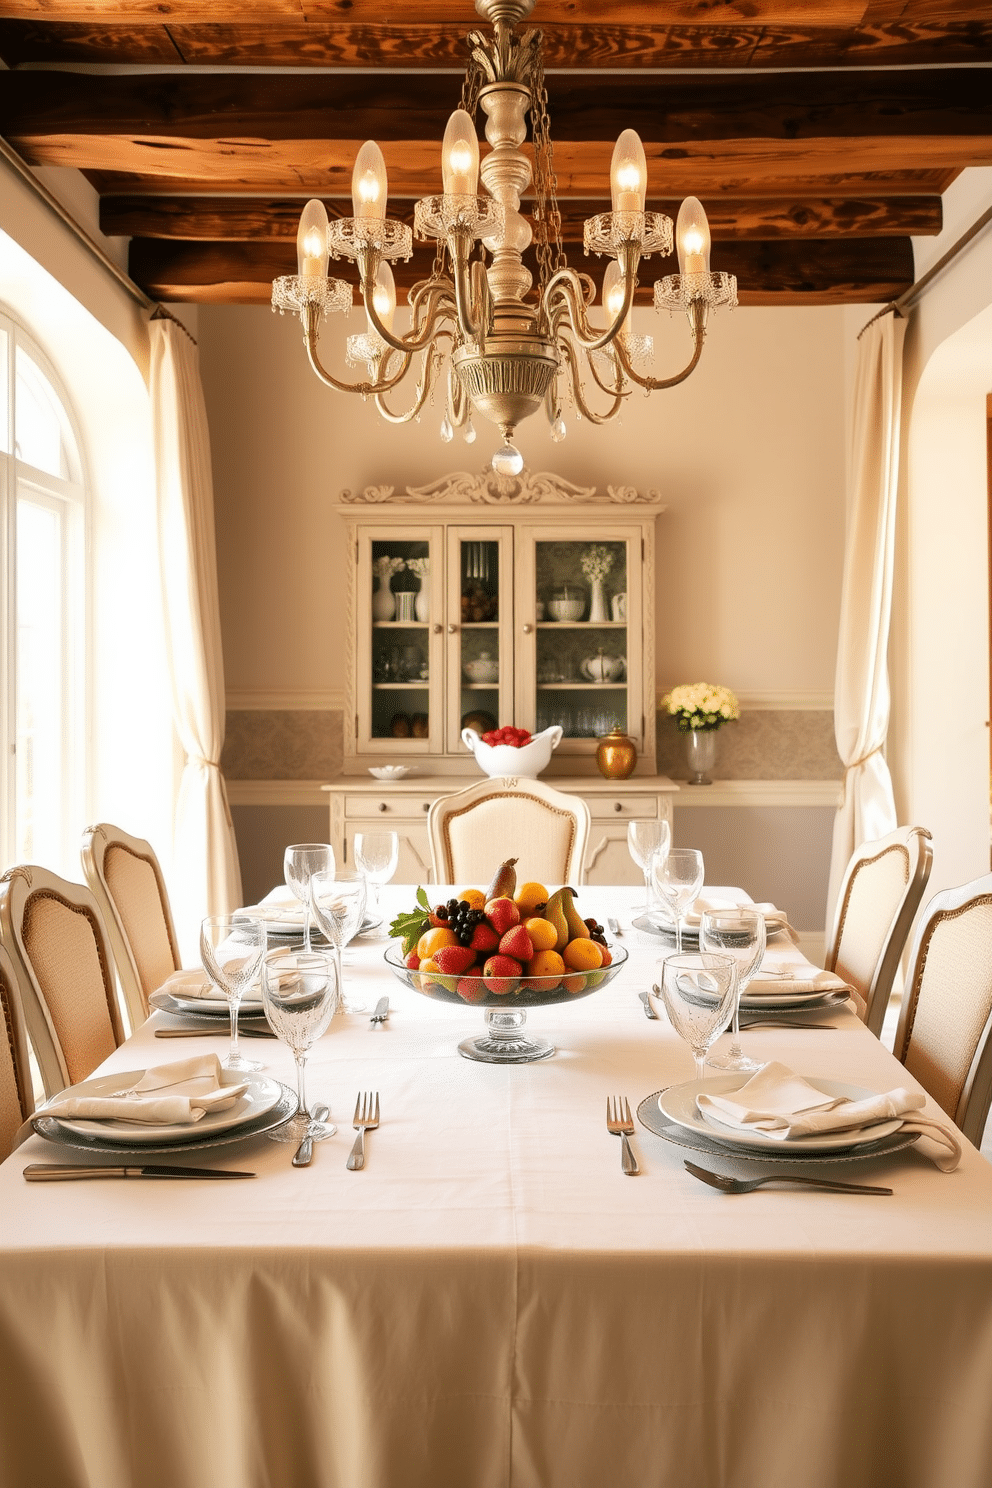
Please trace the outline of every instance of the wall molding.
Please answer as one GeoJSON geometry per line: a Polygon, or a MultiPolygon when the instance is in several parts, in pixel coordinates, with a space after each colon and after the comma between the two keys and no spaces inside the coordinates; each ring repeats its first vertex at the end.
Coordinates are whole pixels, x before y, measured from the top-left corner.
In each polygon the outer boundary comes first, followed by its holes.
{"type": "MultiPolygon", "coordinates": [[[[780,692],[759,692],[749,693],[743,692],[737,694],[742,712],[767,711],[833,711],[834,703],[834,696],[832,692],[806,692],[802,693],[780,692]]],[[[663,697],[667,694],[659,690],[657,697],[657,708],[661,713],[663,697]]]]}
{"type": "Polygon", "coordinates": [[[242,690],[229,690],[226,695],[226,706],[228,711],[345,711],[345,694],[343,689],[314,691],[267,691],[246,689],[242,690]]]}
{"type": "Polygon", "coordinates": [[[686,808],[770,807],[824,807],[835,808],[839,805],[843,780],[716,780],[712,785],[695,787],[680,783],[678,794],[672,798],[673,809],[678,810],[686,808]]]}
{"type": "Polygon", "coordinates": [[[328,798],[324,782],[319,780],[229,780],[225,781],[229,805],[234,806],[321,806],[328,809],[328,798]]]}

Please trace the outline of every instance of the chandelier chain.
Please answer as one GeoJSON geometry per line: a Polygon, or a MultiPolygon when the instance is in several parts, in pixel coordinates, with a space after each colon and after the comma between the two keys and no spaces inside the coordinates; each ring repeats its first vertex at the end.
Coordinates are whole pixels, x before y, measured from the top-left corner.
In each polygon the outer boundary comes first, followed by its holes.
{"type": "Polygon", "coordinates": [[[534,180],[535,194],[535,248],[538,265],[538,292],[541,297],[553,274],[568,266],[562,242],[562,222],[557,196],[557,181],[554,164],[547,91],[545,83],[542,51],[539,44],[535,50],[531,87],[532,93],[531,117],[535,162],[534,180]]]}

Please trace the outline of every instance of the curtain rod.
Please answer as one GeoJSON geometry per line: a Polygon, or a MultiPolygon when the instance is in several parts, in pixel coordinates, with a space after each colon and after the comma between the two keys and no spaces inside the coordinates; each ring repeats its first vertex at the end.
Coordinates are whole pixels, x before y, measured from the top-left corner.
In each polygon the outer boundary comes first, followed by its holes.
{"type": "Polygon", "coordinates": [[[982,230],[992,219],[992,206],[978,218],[931,268],[903,294],[876,313],[862,328],[858,335],[858,340],[876,320],[889,313],[900,315],[923,294],[930,284],[943,270],[982,230]]]}
{"type": "Polygon", "coordinates": [[[106,252],[86,231],[43,182],[38,179],[19,155],[0,135],[0,154],[37,196],[73,234],[81,244],[137,303],[155,319],[167,318],[176,323],[196,346],[196,341],[185,325],[161,304],[150,297],[120,268],[106,252]]]}

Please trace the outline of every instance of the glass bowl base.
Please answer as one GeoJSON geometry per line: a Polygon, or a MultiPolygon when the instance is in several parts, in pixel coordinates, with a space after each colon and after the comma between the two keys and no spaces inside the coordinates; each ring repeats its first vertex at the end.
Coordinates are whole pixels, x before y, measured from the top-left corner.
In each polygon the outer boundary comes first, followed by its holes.
{"type": "Polygon", "coordinates": [[[533,1039],[523,1035],[512,1037],[494,1037],[488,1033],[474,1038],[465,1039],[458,1044],[459,1053],[464,1057],[478,1062],[516,1064],[541,1060],[553,1056],[556,1047],[544,1039],[533,1039]]]}

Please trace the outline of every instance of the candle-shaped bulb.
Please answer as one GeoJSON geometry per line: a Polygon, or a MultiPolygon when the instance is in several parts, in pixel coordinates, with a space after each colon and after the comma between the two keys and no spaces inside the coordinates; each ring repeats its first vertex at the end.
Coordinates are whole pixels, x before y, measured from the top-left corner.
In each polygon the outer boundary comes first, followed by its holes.
{"type": "Polygon", "coordinates": [[[690,197],[684,200],[677,217],[676,236],[680,271],[682,275],[708,274],[711,241],[708,223],[704,209],[698,199],[690,197]]]}
{"type": "Polygon", "coordinates": [[[625,285],[623,272],[617,260],[612,260],[605,271],[602,289],[602,303],[608,319],[611,323],[616,320],[623,306],[625,291],[625,285]]]}
{"type": "Polygon", "coordinates": [[[373,305],[380,321],[391,332],[396,305],[396,295],[394,277],[388,262],[380,261],[372,294],[373,305]]]}
{"type": "Polygon", "coordinates": [[[612,210],[616,212],[643,212],[646,192],[647,176],[646,158],[642,142],[636,131],[628,129],[622,132],[617,141],[612,157],[610,174],[611,178],[612,210]]]}
{"type": "Polygon", "coordinates": [[[328,257],[327,235],[328,219],[326,209],[320,200],[312,199],[306,203],[301,215],[297,237],[298,275],[307,279],[326,277],[328,257]]]}
{"type": "Polygon", "coordinates": [[[479,167],[479,146],[474,122],[466,110],[459,109],[452,113],[447,124],[442,145],[442,165],[444,195],[477,195],[479,167]]]}
{"type": "Polygon", "coordinates": [[[384,219],[386,213],[387,193],[387,177],[384,157],[378,145],[372,141],[367,141],[361,148],[356,159],[352,180],[353,217],[384,219]]]}

